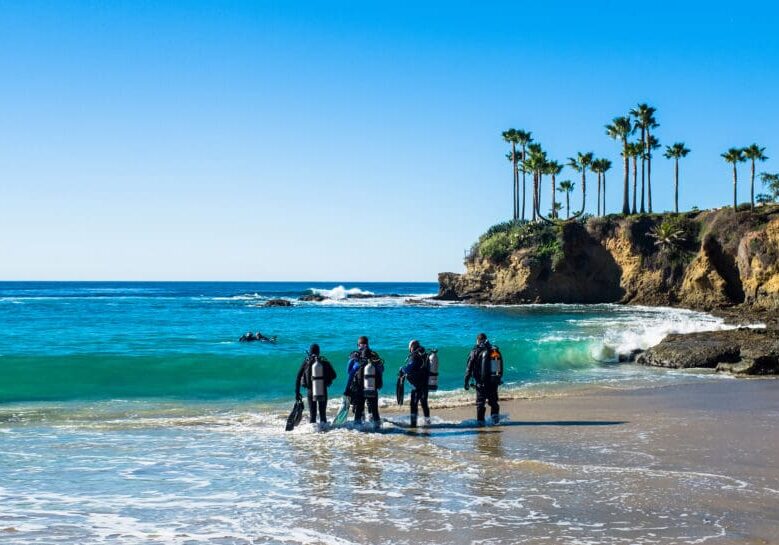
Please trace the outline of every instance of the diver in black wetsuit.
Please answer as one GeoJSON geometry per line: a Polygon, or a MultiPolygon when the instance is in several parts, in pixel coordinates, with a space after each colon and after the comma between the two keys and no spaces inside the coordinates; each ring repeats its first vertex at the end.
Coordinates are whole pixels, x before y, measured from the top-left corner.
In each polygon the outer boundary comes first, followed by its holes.
{"type": "Polygon", "coordinates": [[[428,403],[428,389],[429,376],[428,355],[424,349],[417,340],[412,340],[409,344],[409,354],[405,366],[400,369],[399,376],[405,375],[407,380],[412,386],[410,405],[410,423],[411,427],[417,427],[418,411],[419,404],[421,404],[426,423],[429,423],[430,417],[430,411],[428,403]]]}
{"type": "Polygon", "coordinates": [[[312,344],[306,357],[301,365],[296,377],[295,388],[295,395],[297,400],[302,400],[300,390],[301,386],[308,390],[307,397],[310,414],[310,422],[315,424],[318,412],[320,423],[327,423],[326,410],[328,397],[327,390],[335,379],[336,375],[332,365],[324,356],[320,355],[320,348],[318,344],[312,344]]]}
{"type": "Polygon", "coordinates": [[[383,378],[384,362],[378,354],[370,349],[367,337],[361,336],[358,341],[358,350],[351,353],[347,368],[349,376],[345,394],[351,398],[355,422],[363,422],[366,402],[374,426],[379,427],[381,423],[378,404],[378,393],[383,385],[383,378]]]}
{"type": "Polygon", "coordinates": [[[492,423],[499,423],[498,388],[502,381],[503,367],[502,357],[497,347],[492,346],[484,333],[480,333],[476,339],[476,344],[468,356],[464,385],[465,390],[469,390],[472,377],[476,385],[477,423],[484,424],[485,420],[486,404],[490,405],[492,423]]]}

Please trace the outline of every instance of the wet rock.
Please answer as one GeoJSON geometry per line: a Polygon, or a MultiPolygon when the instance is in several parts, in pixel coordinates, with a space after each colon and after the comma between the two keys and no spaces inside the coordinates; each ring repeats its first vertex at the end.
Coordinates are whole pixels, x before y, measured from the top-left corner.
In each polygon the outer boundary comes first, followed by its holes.
{"type": "Polygon", "coordinates": [[[637,363],[647,365],[670,368],[710,368],[722,372],[751,375],[768,374],[779,374],[779,330],[764,329],[741,328],[732,330],[669,335],[658,345],[649,349],[638,357],[637,363]]]}
{"type": "Polygon", "coordinates": [[[318,294],[308,294],[298,298],[299,301],[308,302],[321,302],[327,299],[327,298],[322,295],[318,294]]]}
{"type": "Polygon", "coordinates": [[[290,301],[283,299],[273,299],[264,303],[263,307],[289,307],[293,305],[290,301]]]}
{"type": "Polygon", "coordinates": [[[622,363],[635,362],[636,360],[644,351],[643,349],[633,349],[630,353],[626,354],[618,354],[618,362],[622,363]]]}

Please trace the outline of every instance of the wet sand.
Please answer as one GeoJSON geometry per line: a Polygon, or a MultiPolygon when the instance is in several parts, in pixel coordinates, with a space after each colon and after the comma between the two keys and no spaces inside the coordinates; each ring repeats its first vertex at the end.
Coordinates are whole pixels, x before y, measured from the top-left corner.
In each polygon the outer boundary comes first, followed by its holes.
{"type": "MultiPolygon", "coordinates": [[[[511,417],[501,426],[472,430],[473,436],[461,435],[465,460],[471,444],[476,455],[472,462],[480,465],[487,498],[493,493],[505,501],[517,491],[521,506],[541,514],[536,520],[502,531],[499,516],[492,530],[479,531],[463,528],[463,533],[451,535],[451,542],[483,541],[493,543],[779,543],[779,379],[752,380],[725,379],[689,384],[625,391],[601,390],[583,394],[532,400],[503,400],[500,412],[511,417]]],[[[473,406],[441,410],[437,414],[449,422],[475,418],[473,406]]],[[[415,432],[434,441],[449,428],[444,424],[415,432]]]]}

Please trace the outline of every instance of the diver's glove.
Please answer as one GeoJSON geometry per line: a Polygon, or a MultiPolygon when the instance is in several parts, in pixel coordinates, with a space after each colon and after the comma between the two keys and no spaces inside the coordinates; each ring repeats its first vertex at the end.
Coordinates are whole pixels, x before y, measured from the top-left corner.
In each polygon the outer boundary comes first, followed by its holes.
{"type": "Polygon", "coordinates": [[[466,391],[470,389],[470,382],[468,378],[466,378],[464,384],[464,388],[466,391]]]}

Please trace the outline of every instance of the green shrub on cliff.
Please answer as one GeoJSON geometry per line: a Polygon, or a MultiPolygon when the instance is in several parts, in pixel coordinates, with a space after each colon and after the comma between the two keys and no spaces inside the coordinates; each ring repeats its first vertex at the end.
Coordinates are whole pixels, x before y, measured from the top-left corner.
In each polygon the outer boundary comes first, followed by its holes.
{"type": "Polygon", "coordinates": [[[479,255],[484,258],[497,263],[504,261],[511,252],[511,242],[509,233],[505,232],[497,232],[481,241],[479,245],[479,255]]]}

